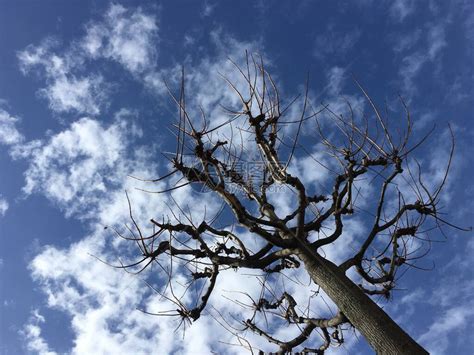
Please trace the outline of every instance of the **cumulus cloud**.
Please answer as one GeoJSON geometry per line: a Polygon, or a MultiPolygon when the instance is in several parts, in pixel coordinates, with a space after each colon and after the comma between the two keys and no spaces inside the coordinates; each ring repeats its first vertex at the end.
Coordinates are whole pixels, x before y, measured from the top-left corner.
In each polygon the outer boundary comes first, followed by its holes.
{"type": "Polygon", "coordinates": [[[51,247],[46,247],[38,256],[34,258],[30,266],[33,277],[42,287],[47,296],[48,306],[66,312],[71,318],[72,329],[76,336],[72,353],[121,353],[125,352],[144,353],[144,346],[150,348],[150,342],[157,341],[161,336],[158,330],[158,324],[152,324],[149,317],[144,316],[135,310],[136,302],[146,291],[146,286],[140,287],[139,280],[99,262],[90,256],[98,253],[102,257],[103,236],[94,235],[74,244],[66,250],[61,250],[51,247]],[[145,342],[144,337],[155,334],[145,342]]]}
{"type": "Polygon", "coordinates": [[[474,97],[474,89],[472,85],[470,85],[471,81],[471,77],[463,75],[459,75],[452,79],[452,83],[448,86],[446,94],[446,98],[448,102],[455,105],[457,104],[464,103],[474,97]]]}
{"type": "Polygon", "coordinates": [[[96,208],[107,195],[107,186],[117,183],[118,176],[128,174],[127,168],[125,160],[128,144],[133,137],[128,136],[126,132],[134,132],[128,128],[130,123],[120,120],[106,127],[96,120],[84,118],[73,123],[70,128],[53,136],[46,142],[36,141],[26,145],[14,154],[17,158],[21,157],[29,160],[30,164],[25,173],[25,179],[26,183],[23,189],[26,194],[40,192],[57,204],[69,215],[76,213],[94,213],[96,208]]]}
{"type": "Polygon", "coordinates": [[[464,1],[462,5],[463,12],[468,15],[465,18],[464,22],[465,36],[468,41],[472,41],[474,38],[474,13],[473,9],[474,7],[471,2],[467,1],[464,1]]]}
{"type": "Polygon", "coordinates": [[[47,88],[40,90],[40,95],[48,99],[51,109],[56,112],[68,112],[75,111],[83,113],[100,114],[101,107],[105,105],[107,88],[101,75],[93,77],[77,78],[73,76],[58,76],[51,85],[47,88]]]}
{"type": "Polygon", "coordinates": [[[300,177],[302,182],[309,187],[314,186],[320,188],[326,184],[330,178],[334,176],[332,172],[337,169],[332,160],[328,159],[328,155],[324,153],[324,147],[320,144],[316,144],[311,149],[307,149],[303,156],[292,159],[292,163],[289,168],[290,173],[300,177]]]}
{"type": "Polygon", "coordinates": [[[19,52],[17,56],[19,61],[20,69],[24,74],[27,74],[34,70],[38,69],[45,72],[48,76],[63,75],[69,71],[74,64],[73,58],[69,57],[65,57],[55,54],[53,51],[59,47],[60,42],[52,38],[46,38],[38,45],[29,45],[24,50],[19,52]]]}
{"type": "MultiPolygon", "coordinates": [[[[151,189],[148,185],[127,176],[151,177],[157,175],[156,166],[150,163],[151,158],[144,149],[134,146],[135,153],[129,155],[130,143],[140,131],[132,129],[129,122],[123,122],[127,112],[121,111],[114,123],[106,125],[89,118],[80,119],[64,131],[52,136],[49,140],[30,144],[31,148],[17,153],[17,158],[28,159],[30,166],[26,174],[25,192],[42,194],[62,208],[67,214],[80,218],[87,218],[91,223],[92,232],[81,240],[64,249],[47,246],[31,261],[30,268],[33,277],[46,295],[48,307],[63,311],[70,316],[72,329],[75,335],[73,353],[131,353],[144,354],[153,352],[158,343],[162,351],[169,353],[175,348],[191,353],[194,348],[191,344],[184,346],[174,332],[177,325],[174,319],[159,319],[140,312],[135,308],[156,309],[160,297],[152,292],[142,280],[98,261],[93,255],[117,265],[120,257],[124,260],[137,255],[133,244],[114,237],[111,228],[104,229],[104,225],[120,228],[129,221],[127,200],[124,191],[128,190],[134,217],[145,231],[150,217],[160,218],[168,215],[174,202],[194,206],[191,218],[202,219],[206,213],[211,214],[219,208],[211,197],[206,197],[206,203],[196,202],[199,197],[191,190],[175,191],[173,201],[162,195],[155,195],[136,190],[135,187],[151,189]]],[[[31,321],[25,328],[30,347],[43,351],[48,351],[47,343],[42,339],[40,322],[31,321]]],[[[205,331],[212,319],[202,321],[195,340],[208,345],[219,331],[217,326],[212,333],[205,331]]],[[[167,274],[155,276],[162,283],[167,274]]],[[[166,188],[161,184],[152,184],[155,189],[166,188]]]]}
{"type": "Polygon", "coordinates": [[[20,143],[24,140],[24,136],[20,133],[16,127],[16,125],[20,120],[19,118],[11,115],[6,111],[0,107],[0,144],[9,145],[14,145],[20,143]]]}
{"type": "Polygon", "coordinates": [[[154,16],[144,14],[140,8],[130,10],[120,5],[112,4],[101,21],[91,22],[86,26],[86,32],[84,36],[68,46],[62,47],[58,40],[51,38],[46,38],[38,45],[31,45],[18,53],[20,68],[24,74],[35,72],[44,76],[47,85],[38,92],[40,96],[48,100],[51,111],[59,113],[73,113],[97,115],[107,106],[112,87],[100,72],[83,75],[84,69],[93,62],[99,59],[105,59],[117,62],[132,74],[137,75],[153,70],[156,64],[157,54],[156,45],[158,41],[158,27],[154,16]]]}
{"type": "Polygon", "coordinates": [[[59,113],[69,112],[93,114],[95,115],[100,113],[102,107],[106,106],[106,102],[108,97],[109,87],[100,74],[84,75],[77,75],[72,72],[84,64],[82,56],[72,51],[59,54],[55,53],[59,48],[59,43],[51,39],[47,39],[37,46],[30,45],[24,50],[18,53],[18,57],[21,70],[26,74],[33,72],[44,75],[47,85],[38,92],[40,96],[48,100],[50,109],[59,113]]]}
{"type": "MultiPolygon", "coordinates": [[[[177,306],[168,303],[162,296],[151,291],[142,280],[149,276],[136,277],[94,261],[90,255],[100,253],[101,257],[114,258],[109,245],[105,247],[103,231],[98,232],[67,248],[60,250],[53,247],[46,247],[30,264],[33,277],[47,295],[48,306],[66,313],[70,318],[75,338],[71,354],[94,353],[102,354],[111,353],[132,353],[141,354],[154,353],[158,345],[163,353],[179,352],[185,354],[194,354],[196,349],[209,353],[213,351],[222,353],[235,354],[242,353],[243,349],[237,346],[231,347],[215,340],[219,339],[223,342],[235,342],[232,335],[222,327],[222,315],[233,325],[239,327],[239,322],[245,318],[245,310],[238,302],[249,303],[248,295],[258,298],[261,288],[261,280],[244,272],[229,270],[220,273],[217,285],[211,300],[212,304],[199,320],[186,330],[186,337],[183,342],[181,330],[175,331],[180,319],[169,317],[159,318],[140,312],[137,308],[153,312],[172,309],[177,306]]],[[[277,293],[282,286],[288,292],[292,293],[299,304],[304,304],[314,290],[306,287],[300,287],[299,282],[306,282],[308,277],[301,270],[288,276],[297,282],[288,282],[283,286],[283,280],[277,280],[274,286],[277,293]]],[[[248,334],[252,344],[267,351],[274,348],[263,339],[253,334],[248,334]]],[[[174,293],[179,295],[186,286],[178,284],[185,280],[180,273],[176,272],[173,285],[174,293]]],[[[311,315],[319,316],[328,314],[328,308],[315,304],[311,309],[311,315]]],[[[154,272],[158,285],[165,283],[167,275],[157,268],[154,272]]],[[[191,288],[181,302],[189,301],[199,290],[191,288]]],[[[277,333],[284,338],[291,337],[286,327],[277,333]]],[[[40,329],[35,327],[35,332],[39,335],[40,329]]],[[[351,339],[345,346],[350,347],[351,339]]]]}
{"type": "Polygon", "coordinates": [[[81,44],[91,58],[97,58],[101,57],[110,59],[118,62],[133,74],[138,74],[153,69],[157,61],[158,27],[156,20],[153,16],[145,14],[140,8],[131,10],[117,4],[112,4],[104,16],[104,20],[96,23],[90,23],[87,27],[87,32],[81,44]]]}
{"type": "MultiPolygon", "coordinates": [[[[172,317],[155,318],[136,309],[142,309],[152,313],[167,310],[173,310],[177,307],[165,299],[174,295],[183,295],[180,302],[189,302],[199,296],[200,286],[188,288],[183,272],[187,272],[176,259],[173,265],[173,279],[170,286],[165,287],[164,297],[147,287],[145,280],[158,289],[166,284],[168,276],[165,270],[169,270],[168,258],[164,255],[159,258],[162,268],[155,265],[137,277],[95,260],[93,255],[116,265],[120,265],[119,255],[125,263],[131,254],[127,249],[129,243],[120,238],[114,239],[110,231],[99,227],[86,237],[66,248],[61,249],[51,246],[44,247],[29,265],[33,278],[47,296],[47,306],[64,312],[71,318],[71,326],[75,337],[71,354],[117,352],[142,354],[153,353],[158,343],[162,352],[192,354],[198,351],[238,354],[244,351],[239,346],[230,347],[224,342],[235,342],[233,335],[223,328],[224,319],[235,327],[241,327],[240,321],[246,319],[246,308],[241,306],[250,302],[250,296],[258,300],[262,287],[262,279],[248,274],[248,270],[222,270],[208,307],[199,320],[186,330],[186,340],[181,340],[181,330],[175,332],[180,320],[172,317]]],[[[300,285],[310,282],[304,269],[291,271],[284,277],[277,277],[272,287],[277,294],[283,290],[292,293],[299,304],[304,305],[315,290],[300,285]]],[[[153,205],[154,196],[141,201],[133,197],[133,211],[143,208],[154,211],[158,215],[165,213],[169,200],[153,205]]],[[[317,302],[311,307],[310,316],[320,317],[330,315],[333,306],[321,290],[320,296],[325,298],[326,304],[317,302]]],[[[192,203],[200,213],[196,220],[218,208],[209,203],[206,210],[198,208],[204,201],[188,192],[182,205],[192,203]]],[[[255,346],[268,352],[275,347],[256,334],[250,333],[247,338],[255,346]]],[[[238,235],[251,249],[259,243],[252,234],[237,228],[238,235]]],[[[284,327],[276,333],[283,338],[288,338],[297,330],[284,327]]],[[[103,210],[114,209],[107,203],[102,206],[103,210]]],[[[355,339],[349,339],[346,345],[349,349],[355,339]]],[[[127,213],[126,208],[122,208],[122,213],[127,213]]],[[[38,335],[41,330],[35,328],[38,335]]],[[[126,216],[120,215],[122,221],[126,216]]]]}
{"type": "MultiPolygon", "coordinates": [[[[229,339],[229,335],[209,316],[204,316],[187,331],[186,341],[183,342],[179,333],[175,333],[179,320],[169,317],[157,318],[140,312],[137,308],[146,309],[151,312],[172,307],[162,298],[150,290],[141,278],[130,275],[94,260],[89,254],[99,254],[102,258],[109,257],[116,263],[112,253],[108,253],[103,244],[104,236],[94,234],[63,251],[49,246],[31,262],[33,277],[48,295],[48,306],[66,312],[71,318],[72,328],[75,334],[74,348],[70,350],[72,354],[93,353],[132,353],[141,354],[154,353],[158,344],[161,352],[170,353],[177,351],[191,355],[197,348],[201,351],[212,348],[219,348],[219,344],[215,344],[214,340],[217,336],[221,339],[229,339]]],[[[166,274],[162,273],[158,278],[161,284],[166,281],[166,274]]],[[[175,293],[180,291],[179,285],[175,284],[175,293]]],[[[184,280],[178,273],[175,279],[184,280]]]]}

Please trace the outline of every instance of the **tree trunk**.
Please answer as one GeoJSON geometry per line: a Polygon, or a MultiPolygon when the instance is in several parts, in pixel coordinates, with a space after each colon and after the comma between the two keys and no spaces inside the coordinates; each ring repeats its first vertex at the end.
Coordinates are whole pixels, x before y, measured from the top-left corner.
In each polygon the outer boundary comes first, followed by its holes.
{"type": "Polygon", "coordinates": [[[416,354],[428,354],[428,352],[415,341],[399,326],[367,295],[344,274],[337,266],[318,255],[311,254],[307,251],[301,251],[300,256],[312,280],[321,287],[352,324],[366,339],[377,354],[401,354],[405,355],[416,354]]]}

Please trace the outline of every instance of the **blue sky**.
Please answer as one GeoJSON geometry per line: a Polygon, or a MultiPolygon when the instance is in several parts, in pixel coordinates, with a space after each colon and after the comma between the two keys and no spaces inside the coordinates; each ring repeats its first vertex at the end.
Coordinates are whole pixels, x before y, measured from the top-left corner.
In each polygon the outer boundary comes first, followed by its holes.
{"type": "MultiPolygon", "coordinates": [[[[184,341],[173,320],[148,316],[135,309],[159,303],[140,278],[130,276],[98,262],[91,254],[110,260],[129,253],[128,247],[113,239],[107,226],[121,225],[129,218],[125,190],[129,191],[138,221],[162,217],[172,202],[167,196],[143,193],[135,188],[151,188],[127,175],[151,177],[164,173],[168,167],[160,152],[174,149],[171,128],[177,113],[163,83],[164,77],[177,92],[180,66],[185,65],[190,106],[202,106],[211,120],[223,119],[219,104],[235,104],[229,89],[218,73],[239,80],[227,57],[243,64],[245,51],[261,54],[286,100],[301,92],[308,72],[310,79],[310,98],[315,104],[326,103],[342,111],[341,98],[346,97],[362,112],[368,112],[368,106],[351,77],[355,75],[376,102],[394,107],[393,122],[403,115],[396,108],[398,93],[407,100],[414,122],[414,134],[420,138],[436,124],[436,131],[416,154],[432,184],[439,182],[449,149],[449,122],[457,139],[455,157],[442,202],[442,211],[451,222],[464,227],[472,225],[473,215],[473,79],[474,8],[469,1],[374,1],[370,0],[329,2],[292,1],[121,1],[1,1],[0,7],[0,353],[151,353],[159,346],[161,353],[189,353],[217,351],[238,352],[243,349],[226,347],[217,340],[230,338],[209,313],[186,331],[184,341]]],[[[434,354],[467,353],[474,345],[472,338],[474,280],[472,276],[474,244],[471,233],[444,227],[445,235],[433,230],[431,251],[418,266],[432,271],[409,270],[401,280],[392,300],[380,303],[415,338],[434,354]]],[[[217,199],[187,190],[172,197],[183,205],[191,205],[196,217],[219,206],[217,199]]],[[[333,353],[371,353],[359,336],[348,333],[347,344],[333,353]]],[[[301,155],[295,159],[293,169],[304,175],[309,184],[327,178],[314,172],[301,155]]],[[[243,275],[233,274],[220,286],[223,291],[242,281],[251,289],[258,286],[243,275]]],[[[364,219],[349,224],[346,240],[364,233],[364,219]]],[[[317,152],[318,143],[309,126],[302,139],[308,149],[317,152]]],[[[225,298],[216,296],[212,305],[233,313],[225,298]]],[[[344,244],[326,252],[336,259],[345,253],[344,244]]],[[[284,208],[288,201],[276,195],[276,203],[284,208]]]]}

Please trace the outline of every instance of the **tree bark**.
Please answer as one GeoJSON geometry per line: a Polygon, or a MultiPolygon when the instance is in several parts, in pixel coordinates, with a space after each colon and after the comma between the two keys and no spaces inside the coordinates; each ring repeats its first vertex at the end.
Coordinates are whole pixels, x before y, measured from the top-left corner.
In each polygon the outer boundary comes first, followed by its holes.
{"type": "Polygon", "coordinates": [[[397,324],[367,295],[356,285],[335,265],[317,254],[302,250],[299,255],[304,264],[306,269],[312,280],[322,288],[352,324],[366,339],[377,354],[385,355],[400,354],[406,355],[417,354],[427,354],[429,353],[414,340],[397,324]]]}

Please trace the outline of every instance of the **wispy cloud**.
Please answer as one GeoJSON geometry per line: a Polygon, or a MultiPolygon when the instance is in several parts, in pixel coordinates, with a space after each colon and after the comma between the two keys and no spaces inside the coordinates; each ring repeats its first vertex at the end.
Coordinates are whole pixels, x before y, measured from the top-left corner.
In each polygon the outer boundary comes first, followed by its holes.
{"type": "Polygon", "coordinates": [[[427,348],[430,352],[430,354],[445,354],[449,348],[450,342],[450,336],[464,329],[466,325],[473,321],[472,320],[474,315],[474,304],[468,304],[460,306],[455,306],[446,310],[441,317],[435,320],[435,321],[423,335],[418,339],[420,343],[427,344],[427,348]]]}
{"type": "Polygon", "coordinates": [[[453,79],[452,84],[447,87],[446,94],[446,100],[451,103],[455,105],[461,103],[463,103],[474,98],[474,88],[472,82],[474,79],[474,75],[458,75],[453,79]]]}
{"type": "Polygon", "coordinates": [[[7,200],[0,195],[0,217],[4,216],[9,207],[9,204],[7,200]]]}
{"type": "Polygon", "coordinates": [[[474,250],[474,242],[470,240],[466,242],[463,238],[448,241],[457,245],[452,246],[449,250],[443,249],[443,253],[450,253],[451,261],[438,265],[438,271],[432,285],[426,285],[423,289],[417,288],[402,297],[400,303],[391,307],[401,324],[405,324],[413,329],[413,334],[418,333],[417,340],[432,354],[444,354],[450,350],[454,351],[460,344],[464,349],[472,347],[473,343],[469,337],[464,337],[466,331],[474,320],[474,306],[471,295],[474,291],[474,283],[472,276],[473,261],[472,257],[474,250]],[[420,307],[432,307],[431,313],[426,315],[428,322],[424,328],[417,326],[413,319],[418,314],[413,312],[420,307]]]}
{"type": "Polygon", "coordinates": [[[474,243],[468,243],[466,250],[459,253],[452,261],[465,260],[457,265],[453,264],[445,266],[444,276],[440,281],[439,285],[441,285],[432,296],[430,301],[437,309],[433,317],[432,323],[424,333],[418,339],[420,343],[424,344],[431,354],[444,354],[451,347],[456,344],[456,340],[465,332],[466,326],[474,321],[474,305],[470,297],[474,289],[474,283],[468,275],[457,276],[460,272],[464,272],[471,269],[472,265],[464,269],[466,260],[469,264],[473,264],[467,260],[472,258],[474,243]]]}
{"type": "MultiPolygon", "coordinates": [[[[446,23],[438,23],[436,24],[428,24],[426,27],[427,35],[424,41],[424,44],[417,46],[413,52],[403,57],[399,72],[403,85],[404,93],[411,96],[417,93],[417,85],[415,84],[415,80],[426,64],[430,63],[434,65],[440,65],[440,60],[443,48],[447,46],[445,30],[446,32],[446,23]]],[[[411,42],[408,39],[404,42],[411,42]]],[[[406,36],[411,36],[411,34],[407,34],[406,36]]],[[[408,46],[405,48],[409,48],[412,46],[408,46]]]]}
{"type": "Polygon", "coordinates": [[[41,329],[40,324],[45,322],[45,318],[40,314],[38,310],[34,310],[28,322],[19,334],[25,338],[25,347],[31,352],[36,353],[40,355],[56,355],[56,352],[52,351],[47,343],[41,334],[41,329]]]}
{"type": "Polygon", "coordinates": [[[431,61],[435,60],[443,48],[447,45],[446,38],[445,28],[445,24],[441,23],[433,25],[429,27],[428,31],[428,57],[431,61]]]}
{"type": "Polygon", "coordinates": [[[329,94],[333,95],[337,95],[340,94],[341,90],[342,90],[345,78],[345,70],[339,66],[335,66],[330,69],[327,74],[328,87],[329,94]]]}
{"type": "Polygon", "coordinates": [[[202,7],[201,14],[202,17],[207,17],[211,15],[218,3],[213,3],[209,1],[205,1],[202,7]]]}
{"type": "Polygon", "coordinates": [[[341,57],[351,50],[358,42],[362,34],[359,28],[349,28],[345,29],[329,23],[324,33],[320,34],[315,37],[313,49],[313,55],[318,59],[322,61],[330,57],[334,60],[334,57],[341,57]]]}
{"type": "Polygon", "coordinates": [[[463,10],[463,11],[466,15],[464,24],[465,30],[465,35],[467,40],[469,41],[473,41],[474,39],[474,5],[469,1],[464,1],[462,6],[463,10]]]}
{"type": "Polygon", "coordinates": [[[393,1],[389,11],[392,18],[393,19],[398,22],[402,22],[409,16],[415,12],[415,8],[416,2],[413,0],[397,0],[393,1]]]}
{"type": "Polygon", "coordinates": [[[393,49],[396,53],[404,53],[407,51],[412,50],[416,46],[422,37],[423,31],[419,28],[413,31],[412,31],[408,34],[401,36],[396,36],[395,39],[393,49]]]}

